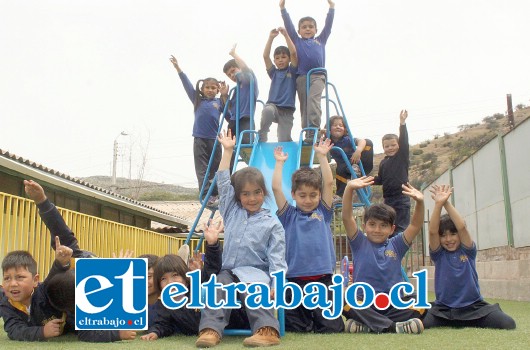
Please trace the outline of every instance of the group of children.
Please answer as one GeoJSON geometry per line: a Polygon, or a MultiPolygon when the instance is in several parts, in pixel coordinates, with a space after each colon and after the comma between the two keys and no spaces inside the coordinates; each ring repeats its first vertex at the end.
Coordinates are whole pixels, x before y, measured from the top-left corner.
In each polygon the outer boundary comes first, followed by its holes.
{"type": "MultiPolygon", "coordinates": [[[[250,129],[250,92],[256,100],[258,91],[255,76],[238,55],[234,47],[229,54],[234,58],[225,64],[224,72],[233,81],[239,83],[239,107],[228,97],[228,85],[213,78],[201,79],[194,88],[174,56],[170,58],[195,109],[194,140],[195,168],[200,187],[212,180],[213,175],[206,174],[210,155],[214,154],[213,170],[217,170],[217,189],[212,189],[213,195],[219,195],[219,208],[224,224],[224,244],[219,244],[219,233],[223,231],[222,223],[209,223],[204,229],[206,252],[203,260],[195,253],[190,260],[174,254],[162,256],[144,255],[148,260],[149,329],[140,339],[153,340],[174,334],[197,335],[196,347],[212,347],[220,344],[225,328],[250,328],[253,335],[243,340],[245,346],[268,346],[280,344],[279,324],[271,309],[245,307],[246,292],[238,294],[243,306],[239,309],[166,309],[159,299],[160,291],[169,284],[176,282],[189,286],[188,271],[201,268],[203,282],[213,275],[224,285],[236,282],[272,284],[271,273],[284,270],[288,281],[302,287],[314,281],[330,287],[336,268],[336,258],[331,229],[334,178],[327,158],[329,153],[337,161],[337,192],[342,198],[342,216],[354,261],[354,281],[369,283],[377,293],[388,293],[395,284],[402,281],[401,260],[420,231],[424,218],[423,194],[408,183],[408,140],[406,124],[407,110],[400,111],[400,135],[388,134],[382,140],[385,155],[376,177],[368,176],[373,167],[373,146],[370,140],[349,138],[344,118],[337,116],[330,120],[330,140],[323,136],[313,147],[321,169],[303,167],[292,173],[291,192],[294,204],[287,201],[282,184],[283,167],[289,156],[280,146],[274,150],[275,165],[272,181],[273,197],[278,209],[275,214],[262,206],[270,198],[263,174],[251,166],[232,173],[237,131],[250,129]],[[373,204],[365,209],[361,231],[353,212],[353,192],[377,184],[383,185],[384,204],[373,204]],[[218,134],[219,120],[226,103],[229,103],[228,130],[218,134]],[[417,204],[410,222],[410,198],[417,204]],[[345,151],[346,159],[332,148],[335,144],[345,151]],[[216,139],[223,149],[214,150],[216,139]]],[[[431,310],[397,309],[391,306],[383,311],[373,307],[360,310],[346,307],[342,317],[327,319],[320,308],[310,309],[303,306],[285,310],[285,328],[291,332],[338,333],[397,333],[420,334],[426,328],[441,326],[468,326],[507,329],[515,328],[514,320],[502,312],[497,304],[491,305],[484,301],[480,293],[475,263],[477,249],[466,228],[464,221],[449,201],[452,190],[448,185],[434,185],[431,190],[435,205],[429,225],[429,249],[436,268],[435,285],[436,299],[431,310]],[[443,207],[449,215],[440,216],[443,207]]],[[[93,254],[83,250],[55,207],[46,197],[42,188],[34,181],[25,181],[26,193],[38,206],[40,215],[50,231],[57,258],[46,280],[39,284],[36,262],[29,253],[22,251],[10,252],[2,262],[4,294],[0,303],[0,313],[4,320],[4,328],[10,339],[35,341],[49,339],[73,330],[75,270],[73,258],[91,258],[93,254]]],[[[320,100],[326,79],[320,74],[313,74],[306,96],[306,74],[311,68],[324,67],[324,48],[333,22],[334,2],[327,0],[330,7],[323,32],[316,38],[316,22],[310,17],[302,18],[296,31],[285,8],[285,0],[280,0],[280,8],[286,29],[272,29],[264,51],[265,66],[272,80],[269,98],[263,112],[259,134],[262,141],[267,141],[267,133],[272,122],[278,122],[278,141],[290,141],[296,89],[302,110],[302,126],[320,127],[320,100]],[[286,39],[288,47],[278,47],[274,53],[274,64],[269,58],[273,39],[281,33],[286,39]]],[[[136,331],[78,331],[79,339],[87,341],[112,341],[136,338],[136,331]]],[[[218,289],[217,300],[225,298],[224,291],[218,289]]]]}

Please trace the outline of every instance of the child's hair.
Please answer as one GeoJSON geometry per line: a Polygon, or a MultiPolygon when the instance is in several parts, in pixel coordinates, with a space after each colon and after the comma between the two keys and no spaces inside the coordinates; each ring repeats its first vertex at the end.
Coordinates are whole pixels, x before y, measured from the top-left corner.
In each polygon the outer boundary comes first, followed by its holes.
{"type": "Polygon", "coordinates": [[[202,89],[205,83],[210,82],[212,82],[217,85],[220,83],[217,79],[210,77],[207,78],[203,79],[197,81],[196,86],[196,91],[194,103],[194,111],[196,111],[199,106],[202,99],[203,98],[205,98],[204,93],[203,95],[202,89]]]}
{"type": "Polygon", "coordinates": [[[379,220],[391,224],[389,225],[394,225],[396,217],[396,213],[394,209],[390,206],[386,204],[382,203],[371,204],[365,211],[364,216],[364,223],[371,219],[379,220]]]}
{"type": "Polygon", "coordinates": [[[240,198],[243,187],[248,183],[255,184],[261,188],[265,197],[269,196],[265,183],[265,180],[263,175],[257,168],[253,167],[246,167],[235,172],[231,177],[231,183],[234,189],[236,201],[241,204],[240,198]]]}
{"type": "Polygon", "coordinates": [[[226,74],[232,67],[239,68],[239,66],[236,61],[235,59],[230,59],[232,60],[227,61],[224,66],[223,68],[223,72],[226,74]]]}
{"type": "Polygon", "coordinates": [[[290,52],[288,48],[289,47],[283,46],[278,46],[274,51],[273,56],[276,56],[282,54],[286,54],[290,59],[290,52]]]}
{"type": "Polygon", "coordinates": [[[291,180],[292,184],[292,193],[296,192],[302,185],[315,188],[320,192],[322,192],[322,181],[321,174],[315,169],[307,167],[302,167],[293,173],[291,180]]]}
{"type": "Polygon", "coordinates": [[[396,139],[394,140],[399,141],[399,139],[398,135],[394,134],[385,134],[382,139],[382,143],[383,142],[387,140],[391,140],[396,139]]]}
{"type": "Polygon", "coordinates": [[[317,28],[317,24],[315,19],[309,16],[305,16],[307,17],[303,17],[299,20],[298,27],[299,29],[300,27],[304,21],[309,21],[313,23],[315,27],[316,30],[317,28]]]}
{"type": "Polygon", "coordinates": [[[157,260],[160,258],[156,255],[152,254],[146,254],[138,256],[138,258],[143,258],[147,259],[147,265],[148,263],[147,269],[154,268],[154,267],[157,262],[157,260]]]}
{"type": "Polygon", "coordinates": [[[344,136],[346,136],[348,135],[348,131],[344,122],[344,118],[343,117],[339,115],[335,115],[335,116],[330,117],[329,122],[330,129],[331,127],[335,121],[342,121],[343,124],[345,128],[344,129],[344,136]]]}
{"type": "Polygon", "coordinates": [[[446,231],[450,231],[452,233],[457,233],[458,231],[454,223],[448,214],[443,214],[440,218],[439,230],[438,231],[439,235],[443,235],[446,231]]]}
{"type": "Polygon", "coordinates": [[[2,262],[2,269],[4,273],[11,268],[25,267],[34,277],[37,273],[37,263],[30,253],[28,251],[18,250],[14,251],[8,253],[4,258],[2,262]]]}
{"type": "Polygon", "coordinates": [[[162,277],[165,273],[170,273],[174,272],[180,276],[185,280],[187,285],[189,286],[190,282],[189,278],[185,274],[190,271],[188,267],[184,261],[181,257],[175,254],[167,254],[166,256],[160,257],[154,267],[154,271],[153,278],[155,282],[155,286],[160,293],[162,290],[160,284],[162,277]]]}
{"type": "Polygon", "coordinates": [[[73,312],[75,309],[75,270],[69,270],[65,272],[57,274],[50,279],[47,284],[47,294],[51,305],[58,310],[63,311],[68,311],[73,312]]]}

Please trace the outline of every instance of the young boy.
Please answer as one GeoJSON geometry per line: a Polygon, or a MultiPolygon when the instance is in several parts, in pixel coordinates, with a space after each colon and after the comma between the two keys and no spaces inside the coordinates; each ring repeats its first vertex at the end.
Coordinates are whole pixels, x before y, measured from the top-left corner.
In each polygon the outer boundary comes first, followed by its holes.
{"type": "Polygon", "coordinates": [[[293,43],[284,28],[271,29],[271,31],[263,53],[266,69],[271,81],[268,100],[262,112],[259,134],[259,142],[267,142],[270,125],[274,122],[278,123],[277,132],[278,142],[292,141],[291,132],[293,125],[295,106],[296,84],[296,73],[298,62],[296,50],[293,43]],[[274,65],[270,58],[272,42],[279,33],[283,35],[287,43],[287,47],[283,46],[278,46],[274,52],[274,65]]]}
{"type": "Polygon", "coordinates": [[[61,245],[57,237],[55,242],[56,250],[56,258],[44,283],[39,283],[39,275],[37,271],[37,263],[30,253],[26,251],[19,250],[8,253],[2,261],[3,279],[2,285],[5,295],[0,302],[0,313],[3,318],[5,331],[10,339],[25,341],[40,341],[59,336],[66,332],[74,330],[73,323],[66,323],[66,314],[53,307],[48,298],[47,284],[52,277],[63,272],[68,271],[72,249],[61,245]]]}
{"type": "MultiPolygon", "coordinates": [[[[302,121],[302,128],[311,127],[319,128],[321,121],[321,103],[322,93],[325,87],[326,79],[325,74],[321,73],[317,73],[311,74],[309,89],[307,93],[307,73],[314,68],[325,68],[325,46],[331,31],[335,10],[333,1],[328,0],[329,10],[325,21],[325,25],[320,35],[316,38],[317,28],[315,19],[311,17],[303,17],[299,21],[297,32],[290,17],[285,8],[285,0],[281,0],[279,4],[284,25],[298,52],[297,89],[300,105],[302,121]]],[[[306,143],[312,143],[313,137],[312,133],[308,132],[305,139],[306,143]]]]}
{"type": "Polygon", "coordinates": [[[408,134],[406,124],[406,120],[408,116],[407,110],[402,110],[400,114],[400,132],[399,137],[394,134],[387,134],[383,136],[382,142],[385,158],[380,162],[378,175],[374,178],[374,185],[382,185],[384,203],[392,207],[396,213],[396,218],[395,223],[396,227],[394,235],[404,231],[407,227],[410,221],[410,199],[402,193],[402,185],[408,183],[408,171],[410,162],[409,157],[409,151],[408,134]]]}
{"type": "MultiPolygon", "coordinates": [[[[326,155],[332,147],[331,141],[322,139],[314,147],[315,153],[321,165],[322,177],[315,169],[307,168],[302,168],[296,171],[292,177],[291,195],[296,202],[296,207],[289,204],[286,199],[282,187],[282,176],[283,166],[288,157],[281,147],[276,148],[274,154],[276,161],[272,182],[272,187],[278,210],[277,215],[285,229],[287,272],[286,276],[289,282],[296,283],[303,289],[306,284],[313,282],[320,282],[328,286],[332,284],[331,278],[335,270],[336,260],[330,225],[333,212],[331,208],[333,179],[332,173],[326,155]]],[[[341,317],[333,320],[328,320],[322,316],[322,309],[309,310],[301,306],[292,310],[285,310],[285,320],[286,330],[296,332],[336,333],[344,331],[344,324],[341,317]]],[[[286,299],[290,300],[292,295],[288,294],[286,299]]]]}
{"type": "MultiPolygon", "coordinates": [[[[238,82],[237,77],[239,77],[239,106],[236,102],[238,97],[234,93],[229,101],[229,110],[231,114],[228,127],[236,138],[238,141],[240,136],[236,134],[236,124],[237,112],[239,109],[239,132],[253,129],[250,123],[250,119],[251,113],[250,109],[251,105],[251,98],[255,106],[259,92],[256,77],[253,72],[236,52],[237,44],[232,47],[229,53],[233,58],[224,64],[223,71],[233,82],[238,82]],[[251,97],[251,83],[253,83],[254,91],[251,97]]],[[[245,134],[242,143],[250,143],[250,138],[248,134],[245,134]]]]}
{"type": "MultiPolygon", "coordinates": [[[[402,232],[391,238],[394,229],[395,211],[386,204],[374,204],[365,209],[363,229],[365,233],[359,230],[353,212],[352,199],[354,191],[373,184],[374,178],[370,176],[364,176],[348,182],[343,198],[342,217],[352,252],[354,265],[354,281],[367,283],[372,286],[376,293],[389,293],[391,288],[396,284],[402,282],[401,261],[414,239],[420,231],[423,223],[424,206],[422,193],[408,184],[402,186],[404,195],[412,198],[417,202],[411,224],[402,232]]],[[[350,308],[343,313],[346,318],[346,332],[357,333],[400,333],[419,334],[424,330],[420,318],[421,312],[410,309],[399,310],[390,306],[386,309],[380,311],[373,306],[362,310],[350,308]]],[[[362,299],[362,294],[356,296],[362,299]]]]}

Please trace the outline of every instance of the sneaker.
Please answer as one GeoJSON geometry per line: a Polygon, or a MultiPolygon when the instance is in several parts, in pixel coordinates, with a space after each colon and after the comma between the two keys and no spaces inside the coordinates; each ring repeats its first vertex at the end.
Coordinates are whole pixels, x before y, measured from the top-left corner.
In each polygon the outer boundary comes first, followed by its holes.
{"type": "Polygon", "coordinates": [[[363,324],[352,319],[347,319],[345,323],[345,332],[348,333],[370,333],[371,331],[369,327],[363,324]]]}
{"type": "Polygon", "coordinates": [[[342,197],[341,197],[338,195],[333,195],[332,204],[332,206],[335,206],[339,204],[342,204],[342,197]]]}
{"type": "Polygon", "coordinates": [[[243,344],[244,346],[255,347],[259,347],[279,345],[280,343],[280,337],[278,331],[272,327],[263,327],[258,329],[255,334],[248,338],[244,339],[243,344]]]}
{"type": "Polygon", "coordinates": [[[183,259],[187,266],[189,260],[190,250],[190,249],[189,245],[185,244],[183,244],[179,249],[177,253],[177,255],[183,259]]]}
{"type": "Polygon", "coordinates": [[[213,196],[210,196],[207,202],[207,206],[210,207],[217,207],[219,204],[219,200],[218,196],[217,196],[211,195],[213,196]]]}
{"type": "Polygon", "coordinates": [[[417,318],[413,318],[408,320],[404,322],[396,322],[396,333],[416,334],[420,334],[423,332],[424,328],[423,324],[421,320],[417,318]]]}
{"type": "Polygon", "coordinates": [[[215,330],[208,328],[207,328],[200,331],[199,336],[199,337],[195,343],[196,347],[202,348],[206,348],[213,347],[219,344],[221,340],[220,334],[215,331],[215,330]]]}

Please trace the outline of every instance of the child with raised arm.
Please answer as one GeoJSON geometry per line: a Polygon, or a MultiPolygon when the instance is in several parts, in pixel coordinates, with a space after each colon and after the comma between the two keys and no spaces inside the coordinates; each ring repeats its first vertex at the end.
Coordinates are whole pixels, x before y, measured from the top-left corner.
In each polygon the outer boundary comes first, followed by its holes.
{"type": "MultiPolygon", "coordinates": [[[[237,97],[235,92],[229,101],[229,110],[231,114],[228,127],[237,140],[239,140],[239,135],[236,135],[236,125],[237,111],[239,111],[239,132],[246,130],[253,130],[252,125],[250,125],[251,109],[251,99],[255,107],[259,91],[256,77],[253,71],[247,65],[243,59],[236,53],[237,43],[232,48],[228,54],[234,58],[224,63],[223,72],[234,82],[239,82],[239,105],[237,105],[237,97]],[[251,85],[254,89],[252,96],[251,94],[251,85]]],[[[242,141],[247,145],[250,141],[250,136],[246,133],[242,141]]]]}
{"type": "Polygon", "coordinates": [[[407,109],[400,112],[400,132],[399,137],[394,134],[387,134],[383,136],[382,142],[385,158],[380,162],[378,174],[375,178],[374,185],[382,185],[384,203],[392,207],[396,213],[396,218],[395,223],[396,227],[394,235],[404,231],[410,223],[410,198],[402,193],[402,186],[408,182],[408,172],[410,163],[409,156],[409,150],[408,133],[406,125],[406,120],[408,116],[407,109]]]}
{"type": "MultiPolygon", "coordinates": [[[[219,234],[222,230],[222,223],[220,220],[217,224],[211,223],[203,228],[206,247],[206,252],[204,256],[204,265],[202,266],[202,260],[200,254],[195,253],[189,266],[188,267],[182,258],[174,254],[170,254],[160,257],[154,269],[154,278],[156,289],[160,292],[168,285],[176,282],[184,284],[188,289],[190,286],[189,279],[185,274],[195,269],[201,269],[201,282],[207,282],[212,274],[217,274],[221,267],[221,262],[222,248],[218,240],[219,234]]],[[[141,337],[142,340],[155,340],[175,334],[193,335],[197,335],[199,331],[201,313],[199,309],[187,308],[186,306],[176,309],[167,309],[160,300],[157,303],[158,312],[153,325],[150,325],[146,335],[141,337]]],[[[231,316],[229,327],[236,328],[243,328],[248,327],[248,321],[243,310],[235,310],[231,316]]],[[[189,301],[191,291],[188,291],[187,296],[189,301]]]]}
{"type": "Polygon", "coordinates": [[[475,263],[477,252],[477,248],[468,230],[464,220],[449,200],[453,189],[448,185],[433,185],[430,190],[434,202],[434,206],[429,224],[429,244],[430,256],[435,265],[435,291],[436,299],[423,321],[425,328],[445,326],[460,327],[471,327],[505,329],[516,329],[516,322],[501,310],[498,304],[491,305],[485,301],[481,295],[475,263]],[[447,214],[441,215],[442,208],[446,210],[447,214]]]}
{"type": "MultiPolygon", "coordinates": [[[[207,175],[208,180],[203,191],[204,195],[208,192],[220,162],[221,156],[221,148],[213,149],[219,128],[220,121],[219,120],[224,108],[228,95],[228,86],[214,78],[207,78],[199,80],[194,87],[189,79],[180,67],[176,58],[172,55],[170,60],[177,71],[187,94],[194,106],[194,123],[192,135],[194,139],[193,149],[196,177],[197,177],[199,189],[203,186],[204,179],[207,175]],[[214,157],[209,174],[206,173],[212,152],[214,157]],[[220,99],[216,96],[220,93],[220,99]]],[[[209,199],[209,204],[215,203],[218,193],[215,187],[209,199]]]]}
{"type": "MultiPolygon", "coordinates": [[[[352,140],[349,135],[342,116],[335,115],[331,117],[329,121],[330,129],[330,137],[335,147],[341,148],[347,157],[357,177],[361,177],[362,173],[358,164],[361,163],[364,169],[365,175],[369,175],[373,168],[373,160],[374,154],[372,141],[368,139],[358,138],[354,138],[355,148],[354,151],[352,140]]],[[[352,175],[347,164],[344,160],[340,151],[333,148],[330,152],[331,157],[337,162],[336,177],[336,196],[342,197],[348,181],[351,179],[352,175]]]]}
{"type": "MultiPolygon", "coordinates": [[[[402,185],[403,194],[415,200],[416,206],[411,223],[405,230],[390,238],[395,229],[395,211],[389,206],[385,204],[374,204],[365,209],[363,229],[364,233],[358,228],[353,212],[353,207],[352,203],[353,191],[373,184],[374,179],[370,175],[348,181],[343,198],[342,218],[349,241],[353,257],[354,269],[353,281],[366,283],[372,286],[376,293],[388,293],[395,284],[402,282],[401,262],[413,241],[420,231],[423,224],[424,207],[423,194],[409,184],[402,185]]],[[[424,329],[419,311],[411,309],[397,309],[391,306],[384,310],[380,310],[373,306],[363,309],[345,308],[344,315],[347,319],[346,324],[346,332],[357,333],[399,333],[420,334],[424,329]]],[[[363,295],[358,293],[357,299],[362,299],[363,295]]],[[[412,296],[403,296],[402,300],[406,300],[412,296]]]]}
{"type": "MultiPolygon", "coordinates": [[[[322,177],[314,168],[302,168],[293,173],[292,177],[291,194],[296,203],[296,207],[288,203],[285,197],[282,186],[282,178],[283,166],[288,157],[281,147],[277,147],[274,152],[276,163],[273,174],[272,187],[278,210],[277,215],[285,230],[286,243],[287,277],[288,281],[297,284],[303,289],[306,284],[313,282],[320,282],[328,286],[332,284],[332,276],[335,272],[336,262],[335,252],[330,225],[333,212],[331,208],[333,179],[331,169],[326,157],[332,146],[331,141],[322,139],[313,147],[321,166],[322,177]]],[[[331,320],[324,318],[321,309],[311,310],[299,305],[296,309],[285,309],[285,322],[287,331],[325,333],[342,332],[344,328],[344,323],[341,317],[331,320]]],[[[286,297],[289,303],[292,297],[289,289],[286,297]]]]}
{"type": "MultiPolygon", "coordinates": [[[[285,232],[277,218],[267,209],[261,208],[268,193],[263,175],[257,168],[247,167],[239,170],[230,177],[229,167],[236,142],[229,130],[226,134],[219,135],[219,141],[223,147],[224,151],[217,175],[220,197],[219,209],[225,223],[224,242],[221,271],[217,275],[217,282],[224,285],[236,282],[251,283],[259,282],[271,285],[271,273],[287,269],[285,261],[285,232]]],[[[274,316],[273,310],[260,308],[256,309],[245,308],[253,335],[242,342],[246,346],[270,346],[280,344],[278,320],[274,316]]],[[[212,309],[207,307],[203,311],[200,324],[200,335],[196,342],[196,347],[212,347],[218,344],[231,314],[231,309],[212,309]]],[[[225,300],[225,293],[220,289],[216,289],[216,301],[225,300]]],[[[243,304],[248,296],[247,292],[241,293],[243,304]]]]}
{"type": "Polygon", "coordinates": [[[0,303],[0,313],[3,319],[4,329],[10,339],[24,341],[43,341],[74,330],[74,322],[67,322],[66,313],[57,309],[50,303],[47,288],[49,281],[56,275],[68,271],[73,250],[66,246],[62,246],[57,236],[54,241],[56,249],[54,262],[47,277],[43,283],[39,283],[39,275],[37,271],[37,263],[29,252],[20,250],[9,252],[4,258],[2,262],[3,279],[2,284],[5,294],[0,303]]]}
{"type": "MultiPolygon", "coordinates": [[[[311,17],[304,17],[299,20],[297,32],[285,7],[285,0],[280,0],[279,4],[284,25],[290,37],[294,43],[298,55],[297,86],[297,91],[300,103],[302,128],[311,127],[320,128],[322,111],[321,108],[321,100],[323,91],[325,87],[326,78],[324,73],[317,73],[311,74],[308,94],[307,90],[307,73],[314,68],[325,68],[325,46],[331,31],[335,10],[335,5],[333,1],[327,0],[329,8],[324,27],[319,36],[315,37],[317,30],[317,25],[315,19],[311,17]]],[[[306,143],[312,143],[313,136],[311,132],[306,134],[306,143]]]]}
{"type": "Polygon", "coordinates": [[[292,141],[291,132],[293,125],[295,106],[296,84],[296,73],[298,62],[296,50],[292,41],[284,28],[271,29],[263,54],[266,69],[271,81],[268,100],[262,112],[259,134],[259,142],[267,142],[269,129],[273,121],[278,124],[277,131],[277,137],[279,142],[292,141]],[[274,39],[280,32],[285,38],[287,46],[278,46],[274,51],[274,65],[270,57],[272,43],[274,39]]]}

